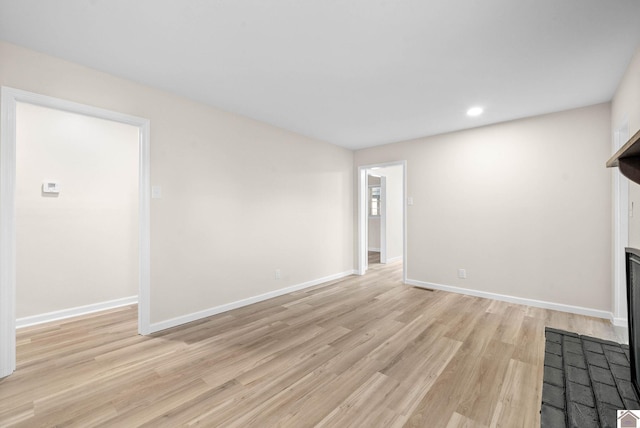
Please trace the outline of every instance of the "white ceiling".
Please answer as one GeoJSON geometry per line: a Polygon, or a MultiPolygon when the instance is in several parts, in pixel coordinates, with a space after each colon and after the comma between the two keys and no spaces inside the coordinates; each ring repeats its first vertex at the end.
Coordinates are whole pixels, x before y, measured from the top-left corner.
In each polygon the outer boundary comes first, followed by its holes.
{"type": "Polygon", "coordinates": [[[304,134],[352,149],[388,143],[609,101],[640,40],[640,0],[179,0],[0,0],[0,39],[44,52],[304,134]],[[485,106],[485,115],[471,119],[464,114],[473,105],[485,106]]]}

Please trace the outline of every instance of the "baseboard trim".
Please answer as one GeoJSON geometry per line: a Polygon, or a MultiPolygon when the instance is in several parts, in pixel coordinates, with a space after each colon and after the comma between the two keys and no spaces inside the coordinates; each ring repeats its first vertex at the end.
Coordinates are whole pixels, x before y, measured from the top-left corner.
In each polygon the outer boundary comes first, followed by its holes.
{"type": "Polygon", "coordinates": [[[386,263],[392,263],[400,261],[404,260],[403,259],[403,255],[391,258],[387,258],[386,263]]]}
{"type": "Polygon", "coordinates": [[[87,305],[35,315],[16,319],[16,328],[21,328],[64,319],[85,315],[105,310],[112,309],[133,304],[137,304],[138,300],[137,295],[88,305],[87,305]]]}
{"type": "Polygon", "coordinates": [[[343,278],[355,274],[357,270],[350,270],[344,272],[309,281],[269,292],[248,298],[200,311],[151,324],[150,327],[150,333],[154,333],[163,330],[174,327],[218,314],[273,298],[296,291],[315,286],[327,282],[343,278]]]}
{"type": "Polygon", "coordinates": [[[368,248],[368,251],[375,252],[379,252],[381,251],[380,248],[375,248],[372,247],[368,248]]]}
{"type": "Polygon", "coordinates": [[[628,322],[627,318],[623,318],[615,317],[611,313],[611,318],[610,320],[617,335],[618,335],[618,339],[621,343],[628,344],[629,342],[628,326],[628,322]]]}
{"type": "Polygon", "coordinates": [[[614,326],[619,327],[628,328],[628,322],[627,318],[618,318],[611,316],[611,321],[614,326]]]}
{"type": "Polygon", "coordinates": [[[434,289],[456,293],[508,302],[564,312],[577,314],[612,320],[612,316],[611,312],[600,310],[551,302],[512,296],[457,287],[421,281],[417,280],[407,279],[405,283],[411,285],[422,288],[434,289]]]}

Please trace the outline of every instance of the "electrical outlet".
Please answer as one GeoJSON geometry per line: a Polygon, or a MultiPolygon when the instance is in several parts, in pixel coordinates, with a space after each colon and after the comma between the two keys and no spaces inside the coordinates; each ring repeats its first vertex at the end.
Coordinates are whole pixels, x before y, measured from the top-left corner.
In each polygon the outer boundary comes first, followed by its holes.
{"type": "Polygon", "coordinates": [[[458,269],[458,278],[462,279],[466,279],[467,276],[466,269],[458,269]]]}
{"type": "Polygon", "coordinates": [[[162,190],[161,186],[157,185],[155,185],[151,187],[151,198],[154,199],[158,199],[162,198],[162,190]]]}
{"type": "Polygon", "coordinates": [[[280,269],[276,269],[275,272],[275,278],[276,280],[281,279],[281,271],[280,269]]]}

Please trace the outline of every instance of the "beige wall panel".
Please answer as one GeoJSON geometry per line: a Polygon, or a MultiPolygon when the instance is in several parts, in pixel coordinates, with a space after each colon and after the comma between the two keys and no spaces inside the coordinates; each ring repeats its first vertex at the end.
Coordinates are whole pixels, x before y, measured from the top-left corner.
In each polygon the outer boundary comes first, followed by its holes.
{"type": "Polygon", "coordinates": [[[151,200],[151,322],[159,322],[353,269],[353,152],[158,90],[26,49],[2,42],[0,46],[0,84],[150,119],[151,125],[151,183],[162,186],[163,198],[151,200]],[[274,269],[281,269],[282,279],[274,279],[274,269]]]}
{"type": "Polygon", "coordinates": [[[17,105],[16,178],[16,314],[20,318],[138,295],[138,128],[128,125],[22,103],[17,105]],[[42,193],[42,185],[45,180],[59,181],[61,191],[57,194],[42,193]]]}
{"type": "Polygon", "coordinates": [[[414,198],[414,205],[408,207],[408,278],[481,291],[610,311],[611,305],[611,211],[610,207],[611,193],[610,172],[603,166],[610,153],[610,107],[609,103],[448,134],[356,151],[355,166],[402,160],[407,160],[407,196],[414,198]],[[457,272],[461,267],[467,270],[468,279],[458,279],[457,272]]]}

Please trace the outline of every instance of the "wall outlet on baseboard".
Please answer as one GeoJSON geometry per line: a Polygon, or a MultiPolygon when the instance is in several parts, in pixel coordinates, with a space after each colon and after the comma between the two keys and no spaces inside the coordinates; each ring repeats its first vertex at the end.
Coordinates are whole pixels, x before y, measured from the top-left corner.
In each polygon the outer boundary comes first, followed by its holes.
{"type": "Polygon", "coordinates": [[[462,279],[466,279],[467,276],[466,269],[458,269],[458,278],[462,279]]]}
{"type": "Polygon", "coordinates": [[[280,269],[276,269],[275,271],[275,275],[274,276],[276,280],[281,279],[281,271],[280,269]]]}

